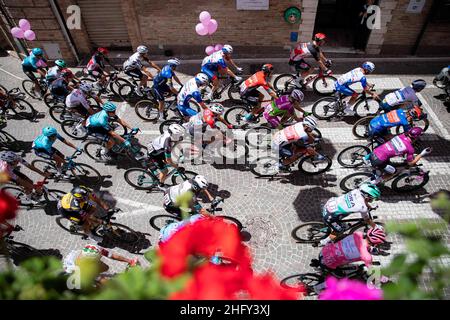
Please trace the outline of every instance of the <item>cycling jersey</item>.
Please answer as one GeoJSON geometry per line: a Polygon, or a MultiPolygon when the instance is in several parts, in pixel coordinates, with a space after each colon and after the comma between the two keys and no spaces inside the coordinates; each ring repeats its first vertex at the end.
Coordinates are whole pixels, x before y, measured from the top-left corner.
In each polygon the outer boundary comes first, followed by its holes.
{"type": "Polygon", "coordinates": [[[403,88],[393,92],[386,95],[382,102],[381,106],[386,110],[391,110],[393,106],[394,107],[398,105],[402,104],[406,102],[409,102],[413,104],[418,104],[419,100],[416,94],[416,93],[412,87],[408,86],[408,87],[403,88]]]}
{"type": "Polygon", "coordinates": [[[320,49],[318,46],[314,46],[313,43],[309,42],[307,43],[300,43],[292,50],[291,51],[290,56],[290,60],[293,61],[298,61],[302,60],[307,57],[313,56],[315,60],[319,61],[320,55],[320,49]]]}
{"type": "Polygon", "coordinates": [[[202,68],[206,66],[209,70],[212,70],[217,71],[219,67],[222,68],[226,68],[227,66],[224,56],[224,54],[222,51],[218,51],[204,58],[202,62],[202,68]]]}
{"type": "Polygon", "coordinates": [[[363,88],[366,89],[367,85],[367,80],[362,68],[358,67],[350,71],[338,78],[338,79],[335,83],[335,89],[339,92],[347,96],[355,94],[355,91],[352,89],[348,87],[356,82],[360,82],[363,88]]]}
{"type": "MultiPolygon", "coordinates": [[[[33,142],[32,147],[34,149],[43,149],[49,153],[53,152],[52,151],[52,147],[56,140],[52,140],[48,137],[43,135],[39,135],[33,142]]],[[[56,136],[58,140],[64,142],[65,140],[61,135],[57,134],[56,136]]]]}
{"type": "Polygon", "coordinates": [[[364,197],[359,189],[355,189],[343,195],[338,197],[334,197],[330,198],[324,206],[323,215],[324,217],[329,214],[333,217],[344,217],[353,213],[360,213],[365,218],[367,218],[369,210],[366,204],[364,197]]]}
{"type": "Polygon", "coordinates": [[[68,94],[69,96],[68,82],[62,77],[55,79],[51,84],[49,88],[51,93],[55,96],[66,97],[68,94]]]}
{"type": "MultiPolygon", "coordinates": [[[[65,272],[68,273],[72,273],[78,269],[78,263],[79,259],[82,255],[82,250],[73,250],[64,258],[63,263],[63,267],[65,272]]],[[[95,245],[86,245],[85,248],[90,249],[95,249],[99,251],[101,255],[109,258],[112,256],[112,252],[109,251],[105,249],[95,245]]]]}
{"type": "Polygon", "coordinates": [[[103,55],[97,52],[92,56],[87,65],[87,70],[90,71],[99,71],[105,68],[104,61],[105,59],[103,55]]]}
{"type": "Polygon", "coordinates": [[[200,91],[196,82],[195,78],[193,78],[186,82],[186,83],[182,88],[177,97],[177,106],[182,113],[186,116],[192,116],[198,113],[190,107],[189,104],[189,100],[194,99],[199,103],[203,102],[200,91]]]}
{"type": "MultiPolygon", "coordinates": [[[[17,165],[14,167],[6,161],[0,160],[0,173],[8,175],[11,180],[16,180],[17,178],[17,176],[14,171],[19,169],[19,165],[17,165]]],[[[19,160],[19,164],[24,164],[28,165],[28,163],[24,160],[21,157],[19,160]]]]}
{"type": "Polygon", "coordinates": [[[167,158],[170,158],[172,150],[173,144],[171,137],[169,132],[167,132],[162,135],[156,138],[148,145],[147,152],[150,154],[155,154],[164,153],[167,158]]]}
{"type": "Polygon", "coordinates": [[[270,104],[266,107],[266,111],[268,111],[270,116],[283,116],[286,114],[293,114],[294,110],[294,106],[292,102],[289,99],[289,95],[285,95],[273,100],[271,104],[270,104]]]}
{"type": "Polygon", "coordinates": [[[25,58],[22,62],[22,66],[25,70],[35,72],[40,68],[45,67],[45,62],[46,60],[42,58],[39,58],[32,53],[30,53],[30,55],[25,58]]]}
{"type": "Polygon", "coordinates": [[[87,201],[80,201],[80,199],[74,197],[72,193],[69,193],[62,197],[58,204],[58,208],[59,207],[66,211],[72,212],[89,211],[94,205],[93,201],[95,200],[95,196],[93,194],[89,194],[88,199],[87,201]]]}
{"type": "Polygon", "coordinates": [[[414,158],[414,148],[411,141],[404,133],[400,135],[396,136],[389,141],[375,148],[373,152],[379,160],[385,162],[389,161],[389,159],[394,157],[406,155],[406,161],[411,162],[414,158]]]}
{"type": "Polygon", "coordinates": [[[153,86],[157,88],[162,85],[169,83],[170,86],[172,82],[172,78],[174,75],[174,73],[170,65],[166,65],[162,68],[161,72],[158,73],[153,80],[153,86]]]}
{"type": "Polygon", "coordinates": [[[196,200],[195,193],[193,189],[190,180],[186,180],[180,184],[175,186],[170,187],[166,192],[167,198],[165,195],[164,199],[164,203],[166,204],[171,203],[175,203],[177,198],[177,197],[189,191],[191,191],[195,194],[192,200],[195,204],[196,200]]]}
{"type": "Polygon", "coordinates": [[[108,131],[112,130],[111,129],[110,122],[111,118],[105,110],[96,113],[88,117],[87,121],[86,122],[86,127],[91,128],[102,128],[108,131]]]}
{"type": "Polygon", "coordinates": [[[207,109],[202,113],[198,113],[190,118],[189,120],[184,126],[188,132],[192,135],[194,134],[194,131],[200,130],[204,133],[206,131],[208,124],[211,128],[215,128],[216,116],[211,110],[207,109]]]}
{"type": "Polygon", "coordinates": [[[243,82],[240,86],[240,91],[241,95],[243,95],[247,92],[251,90],[255,90],[259,88],[260,86],[264,88],[265,90],[269,90],[270,89],[268,76],[267,77],[263,71],[258,71],[253,75],[243,82]]]}
{"type": "Polygon", "coordinates": [[[65,102],[67,107],[70,108],[75,108],[79,106],[82,106],[87,110],[91,107],[87,99],[85,94],[79,89],[74,89],[66,98],[65,102]]]}
{"type": "Polygon", "coordinates": [[[59,78],[61,74],[61,70],[60,67],[56,66],[54,66],[47,71],[46,76],[46,80],[48,84],[52,83],[55,79],[59,78]]]}
{"type": "Polygon", "coordinates": [[[363,261],[367,267],[372,264],[372,257],[367,248],[367,244],[362,232],[357,231],[341,240],[335,243],[329,243],[321,250],[320,259],[321,263],[327,267],[333,269],[335,269],[341,266],[354,262],[363,261]]]}
{"type": "Polygon", "coordinates": [[[143,67],[143,61],[145,61],[143,55],[137,52],[132,55],[125,61],[123,65],[123,69],[126,70],[135,68],[140,69],[143,67]]]}
{"type": "Polygon", "coordinates": [[[369,126],[369,132],[372,136],[375,135],[386,135],[388,129],[392,127],[402,126],[405,132],[409,130],[411,127],[408,121],[407,116],[407,112],[402,109],[397,109],[399,110],[394,110],[384,114],[378,116],[371,120],[369,126]]]}
{"type": "Polygon", "coordinates": [[[272,149],[276,150],[291,143],[295,141],[302,140],[305,142],[308,140],[308,136],[303,127],[303,122],[299,122],[295,124],[287,127],[275,133],[273,137],[272,144],[272,149]]]}
{"type": "Polygon", "coordinates": [[[159,241],[161,243],[168,241],[171,236],[181,229],[189,224],[192,224],[204,217],[202,214],[194,214],[188,219],[171,223],[165,226],[160,230],[159,241]]]}

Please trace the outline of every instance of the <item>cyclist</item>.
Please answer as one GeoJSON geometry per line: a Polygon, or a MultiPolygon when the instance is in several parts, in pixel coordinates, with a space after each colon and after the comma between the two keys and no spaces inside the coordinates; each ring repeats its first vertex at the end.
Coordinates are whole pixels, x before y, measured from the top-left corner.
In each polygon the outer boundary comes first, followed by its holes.
{"type": "Polygon", "coordinates": [[[5,175],[7,180],[13,182],[19,186],[21,186],[25,192],[27,201],[31,201],[36,204],[40,198],[41,194],[41,190],[36,190],[35,196],[33,196],[34,185],[33,181],[20,171],[20,164],[22,164],[31,170],[35,172],[44,177],[50,176],[49,174],[41,171],[33,166],[27,162],[21,157],[15,153],[11,151],[0,151],[0,174],[5,175]]]}
{"type": "Polygon", "coordinates": [[[153,90],[155,97],[158,102],[159,110],[159,120],[162,121],[165,119],[164,104],[166,94],[171,93],[174,95],[178,95],[178,91],[173,87],[172,78],[181,86],[183,86],[181,82],[175,73],[176,68],[180,65],[180,60],[176,58],[172,58],[167,61],[167,65],[164,66],[161,71],[157,74],[153,80],[153,90]]]}
{"type": "Polygon", "coordinates": [[[71,80],[74,78],[74,75],[70,69],[62,69],[59,77],[52,81],[51,86],[50,84],[49,89],[52,95],[57,99],[64,101],[67,97],[75,88],[73,85],[70,85],[71,80]]]}
{"type": "Polygon", "coordinates": [[[87,118],[86,123],[86,129],[88,130],[88,134],[96,136],[100,138],[106,142],[105,148],[102,149],[101,152],[102,157],[106,160],[111,160],[112,158],[111,148],[118,142],[120,143],[124,143],[126,147],[130,147],[130,143],[114,131],[109,122],[116,121],[125,127],[131,130],[138,130],[138,128],[132,128],[122,119],[117,116],[115,112],[117,108],[115,104],[108,101],[102,107],[103,110],[92,115],[87,118]]]}
{"type": "Polygon", "coordinates": [[[171,159],[172,153],[172,149],[176,144],[178,142],[182,140],[185,133],[184,127],[178,124],[173,124],[169,126],[168,131],[153,140],[147,147],[148,156],[157,163],[156,164],[160,171],[159,176],[159,180],[162,186],[163,185],[168,173],[167,164],[179,170],[183,170],[171,159]]]}
{"type": "Polygon", "coordinates": [[[272,128],[277,129],[282,129],[284,123],[292,118],[297,122],[301,121],[303,117],[296,116],[295,110],[301,111],[302,115],[307,116],[308,114],[301,108],[300,103],[304,100],[304,95],[302,91],[298,89],[294,89],[290,95],[285,95],[281,96],[277,99],[273,99],[265,108],[263,115],[266,120],[272,128]]]}
{"type": "Polygon", "coordinates": [[[46,61],[43,55],[43,50],[40,48],[33,48],[30,53],[22,62],[22,69],[25,74],[34,82],[33,91],[40,95],[41,89],[38,80],[34,74],[34,73],[38,73],[42,79],[46,76],[46,71],[45,69],[46,65],[46,61]]]}
{"type": "Polygon", "coordinates": [[[197,214],[195,214],[186,219],[185,219],[181,221],[176,221],[166,225],[165,226],[161,228],[159,236],[159,243],[163,243],[168,241],[172,236],[174,234],[178,231],[179,231],[184,227],[190,224],[194,223],[205,216],[205,212],[197,214]]]}
{"type": "Polygon", "coordinates": [[[242,72],[243,69],[238,67],[231,58],[231,56],[233,49],[231,45],[225,44],[221,51],[217,51],[203,59],[201,68],[201,72],[206,74],[213,85],[212,89],[208,97],[209,101],[214,99],[214,94],[217,90],[219,83],[218,74],[227,74],[238,82],[242,80],[242,78],[235,75],[227,66],[227,61],[235,67],[238,72],[242,72]]]}
{"type": "Polygon", "coordinates": [[[371,91],[372,85],[368,84],[366,77],[366,75],[371,73],[375,70],[375,65],[371,62],[368,61],[363,63],[361,67],[356,68],[346,73],[337,79],[335,83],[335,90],[344,96],[352,96],[348,102],[343,101],[345,108],[344,112],[350,115],[354,115],[355,113],[352,108],[351,108],[356,101],[359,94],[349,87],[351,85],[355,83],[360,82],[363,89],[367,94],[371,95],[374,99],[379,99],[378,95],[374,92],[371,91]]]}
{"type": "Polygon", "coordinates": [[[82,250],[73,250],[64,258],[63,263],[63,268],[66,273],[70,274],[76,271],[82,263],[83,259],[91,260],[98,262],[98,264],[100,275],[96,280],[101,284],[103,284],[108,280],[108,276],[100,274],[109,271],[109,266],[102,261],[102,257],[106,257],[112,260],[122,262],[126,262],[130,267],[135,266],[140,264],[137,258],[133,259],[130,259],[117,254],[93,244],[85,245],[82,250]]]}
{"type": "Polygon", "coordinates": [[[37,137],[33,142],[32,147],[36,155],[45,159],[54,160],[57,166],[58,176],[61,176],[65,178],[69,178],[62,173],[62,168],[65,163],[65,156],[58,150],[53,147],[53,144],[58,140],[59,140],[68,146],[76,150],[81,150],[73,144],[58,134],[57,130],[54,127],[49,126],[42,128],[42,134],[37,137]]]}
{"type": "Polygon", "coordinates": [[[407,166],[415,166],[418,161],[423,157],[431,153],[432,149],[428,148],[424,149],[420,154],[414,157],[415,150],[413,144],[421,135],[423,132],[423,128],[415,127],[405,133],[395,136],[390,140],[374,149],[373,152],[364,157],[364,161],[372,166],[376,170],[386,173],[380,177],[377,177],[374,182],[377,183],[383,180],[387,180],[395,174],[396,169],[388,163],[392,157],[406,156],[407,166]]]}
{"type": "Polygon", "coordinates": [[[66,68],[66,64],[64,60],[60,59],[59,59],[55,61],[55,66],[50,68],[49,69],[46,74],[46,80],[48,85],[50,85],[55,79],[60,78],[62,70],[65,68],[66,68]]]}
{"type": "Polygon", "coordinates": [[[78,223],[82,228],[86,235],[95,239],[98,238],[92,234],[92,229],[96,226],[102,223],[102,220],[95,217],[94,214],[97,209],[97,205],[101,207],[106,211],[110,208],[101,198],[95,196],[92,190],[84,186],[76,186],[68,193],[61,198],[57,203],[58,213],[67,219],[78,223]]]}
{"type": "Polygon", "coordinates": [[[301,74],[301,76],[304,80],[312,71],[311,65],[307,63],[304,59],[312,56],[318,63],[320,68],[323,72],[327,74],[332,71],[327,68],[331,63],[331,61],[326,59],[321,49],[325,42],[326,36],[322,33],[316,33],[314,37],[312,42],[302,43],[298,43],[291,52],[290,55],[289,65],[293,66],[296,72],[301,74]]]}
{"type": "Polygon", "coordinates": [[[422,110],[420,107],[416,106],[413,109],[407,110],[400,109],[394,110],[384,114],[377,116],[370,121],[368,131],[369,137],[379,137],[383,139],[383,142],[388,140],[393,137],[390,132],[390,128],[401,126],[405,132],[409,131],[413,125],[413,121],[417,121],[426,118],[426,114],[422,110]]]}
{"type": "Polygon", "coordinates": [[[419,99],[416,94],[424,89],[427,85],[425,80],[419,79],[415,79],[411,84],[411,85],[395,91],[386,95],[382,101],[380,105],[382,109],[386,112],[396,109],[400,108],[405,107],[409,108],[415,105],[421,106],[421,103],[419,99]]]}
{"type": "Polygon", "coordinates": [[[196,115],[198,111],[196,111],[190,107],[189,102],[193,100],[203,109],[206,109],[207,107],[203,101],[202,98],[199,87],[207,85],[208,81],[208,76],[203,73],[199,73],[193,78],[187,81],[178,94],[177,99],[177,107],[181,114],[186,117],[190,117],[196,115]]]}
{"type": "Polygon", "coordinates": [[[93,55],[87,64],[87,68],[89,75],[93,76],[97,81],[95,84],[96,87],[101,90],[105,86],[107,77],[109,76],[109,72],[105,71],[105,61],[116,70],[118,70],[110,61],[108,57],[109,51],[108,49],[103,47],[99,47],[93,55]]]}
{"type": "Polygon", "coordinates": [[[68,111],[78,114],[85,118],[89,115],[93,115],[95,113],[90,104],[88,100],[89,97],[93,97],[99,104],[102,104],[102,100],[97,96],[93,94],[93,87],[91,83],[84,81],[80,83],[79,88],[72,91],[66,98],[65,103],[68,111]]]}
{"type": "Polygon", "coordinates": [[[180,207],[177,203],[177,198],[187,192],[192,192],[193,196],[186,210],[192,214],[198,213],[206,215],[209,214],[206,209],[202,208],[197,200],[197,196],[202,192],[208,197],[209,201],[213,201],[214,199],[208,191],[207,188],[209,184],[205,177],[201,175],[197,175],[193,178],[185,181],[178,185],[171,187],[165,191],[164,196],[164,208],[167,212],[181,216],[182,211],[180,207]]]}
{"type": "MultiPolygon", "coordinates": [[[[296,160],[301,155],[306,153],[311,156],[318,155],[314,148],[310,147],[309,144],[312,144],[316,140],[312,132],[317,126],[317,120],[312,116],[308,116],[303,119],[303,121],[287,127],[275,133],[272,140],[272,150],[280,155],[280,159],[279,168],[282,170],[286,170],[290,164],[296,160]]],[[[318,156],[322,159],[320,155],[318,156]]]]}
{"type": "Polygon", "coordinates": [[[369,213],[370,210],[376,208],[370,206],[370,202],[379,198],[381,194],[380,190],[376,185],[369,183],[363,183],[360,187],[338,197],[333,197],[329,199],[323,207],[322,213],[324,222],[331,230],[330,236],[320,241],[320,245],[323,246],[334,239],[337,235],[345,230],[347,226],[341,221],[344,218],[353,213],[360,213],[365,222],[373,228],[382,228],[381,226],[377,226],[370,218],[369,213]]]}
{"type": "Polygon", "coordinates": [[[148,55],[148,49],[145,45],[141,45],[137,47],[137,51],[126,60],[123,65],[124,72],[131,77],[138,78],[140,79],[140,85],[135,89],[135,93],[139,96],[144,96],[143,90],[146,91],[148,90],[147,83],[149,79],[153,79],[152,75],[147,67],[143,66],[143,62],[147,62],[152,67],[160,72],[162,71],[156,64],[149,60],[148,55]]]}

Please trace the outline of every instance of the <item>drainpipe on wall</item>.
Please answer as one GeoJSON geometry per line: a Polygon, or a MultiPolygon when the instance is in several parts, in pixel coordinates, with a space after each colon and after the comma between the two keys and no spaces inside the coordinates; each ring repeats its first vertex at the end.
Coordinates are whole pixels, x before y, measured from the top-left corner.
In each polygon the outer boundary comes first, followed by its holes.
{"type": "Polygon", "coordinates": [[[59,6],[56,1],[57,0],[49,0],[52,10],[60,26],[62,32],[71,50],[77,61],[77,63],[80,63],[80,60],[78,52],[75,46],[72,38],[65,23],[64,19],[59,6]]]}
{"type": "Polygon", "coordinates": [[[412,55],[416,55],[417,52],[419,47],[427,28],[432,16],[434,15],[435,10],[437,6],[435,5],[439,2],[437,1],[433,1],[430,9],[428,13],[425,21],[418,36],[414,45],[412,49],[412,55]]]}

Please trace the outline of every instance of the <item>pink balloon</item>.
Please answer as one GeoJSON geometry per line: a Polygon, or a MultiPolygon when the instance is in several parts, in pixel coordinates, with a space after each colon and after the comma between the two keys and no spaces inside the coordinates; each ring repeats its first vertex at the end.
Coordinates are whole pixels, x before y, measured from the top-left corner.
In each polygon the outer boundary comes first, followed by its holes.
{"type": "Polygon", "coordinates": [[[25,31],[30,30],[31,26],[29,21],[26,19],[21,19],[19,22],[19,26],[25,33],[25,31]]]}
{"type": "Polygon", "coordinates": [[[221,44],[216,44],[214,48],[216,52],[217,51],[220,51],[223,47],[223,45],[221,44]]]}
{"type": "Polygon", "coordinates": [[[28,30],[24,32],[24,36],[26,40],[31,41],[35,40],[36,38],[35,34],[32,30],[28,30]]]}
{"type": "Polygon", "coordinates": [[[202,11],[199,16],[199,19],[203,24],[207,25],[210,20],[211,20],[211,16],[209,12],[207,11],[202,11]]]}
{"type": "Polygon", "coordinates": [[[212,55],[210,54],[214,53],[214,47],[212,46],[207,46],[205,50],[205,51],[207,55],[212,55]]]}
{"type": "Polygon", "coordinates": [[[24,32],[21,28],[17,27],[15,27],[11,29],[11,33],[15,38],[20,39],[24,38],[24,32]]]}
{"type": "Polygon", "coordinates": [[[208,34],[211,35],[215,32],[216,32],[216,31],[218,27],[218,23],[215,19],[211,19],[208,24],[207,26],[208,30],[208,34]]]}
{"type": "Polygon", "coordinates": [[[198,23],[195,28],[197,34],[201,36],[204,36],[208,34],[208,29],[204,24],[200,23],[198,23]]]}

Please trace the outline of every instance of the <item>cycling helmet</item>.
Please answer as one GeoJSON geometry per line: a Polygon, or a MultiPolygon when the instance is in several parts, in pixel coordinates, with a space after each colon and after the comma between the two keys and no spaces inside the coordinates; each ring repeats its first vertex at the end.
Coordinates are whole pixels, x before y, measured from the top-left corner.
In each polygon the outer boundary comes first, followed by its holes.
{"type": "Polygon", "coordinates": [[[59,59],[55,61],[55,65],[60,66],[58,67],[65,68],[66,66],[66,64],[64,60],[60,59],[59,59]]]}
{"type": "Polygon", "coordinates": [[[167,63],[171,66],[179,66],[180,64],[180,60],[177,58],[172,58],[168,60],[167,63]]]}
{"type": "Polygon", "coordinates": [[[192,180],[192,185],[194,190],[196,191],[207,188],[208,186],[208,182],[204,176],[200,175],[196,175],[192,180]]]}
{"type": "Polygon", "coordinates": [[[178,124],[171,124],[168,129],[168,131],[172,140],[177,141],[185,134],[185,128],[182,126],[178,124]]]}
{"type": "Polygon", "coordinates": [[[419,92],[423,90],[426,86],[426,81],[422,79],[416,79],[418,80],[414,80],[411,84],[411,87],[417,92],[419,92]]]}
{"type": "Polygon", "coordinates": [[[73,77],[74,77],[74,75],[70,69],[64,69],[62,70],[61,71],[61,76],[64,77],[68,78],[73,77]]]}
{"type": "Polygon", "coordinates": [[[11,151],[4,151],[0,152],[0,160],[2,160],[6,162],[11,164],[15,162],[20,159],[18,155],[11,151]]]}
{"type": "Polygon", "coordinates": [[[79,86],[79,89],[86,94],[90,94],[91,93],[93,89],[93,85],[91,83],[84,81],[82,81],[79,86]]]}
{"type": "Polygon", "coordinates": [[[293,99],[300,102],[303,101],[304,97],[304,95],[302,91],[298,89],[295,89],[291,92],[290,97],[293,99]]]}
{"type": "Polygon", "coordinates": [[[101,249],[98,247],[94,245],[86,245],[83,249],[81,253],[81,257],[84,258],[97,259],[101,258],[101,249]]]}
{"type": "Polygon", "coordinates": [[[370,228],[367,233],[367,238],[370,243],[375,245],[383,243],[386,241],[386,236],[385,232],[381,229],[377,228],[370,228]]]}
{"type": "Polygon", "coordinates": [[[109,50],[107,48],[103,47],[99,47],[97,50],[97,52],[101,53],[101,54],[105,55],[109,54],[109,50]]]}
{"type": "Polygon", "coordinates": [[[137,47],[137,52],[141,54],[149,53],[148,52],[148,48],[146,46],[142,45],[141,45],[137,47]]]}
{"type": "Polygon", "coordinates": [[[39,48],[33,48],[32,51],[33,55],[38,56],[44,55],[43,54],[43,50],[39,48]]]}
{"type": "Polygon", "coordinates": [[[367,61],[362,64],[362,68],[370,73],[372,73],[374,71],[375,67],[375,65],[371,62],[367,61]]]}
{"type": "Polygon", "coordinates": [[[74,187],[71,191],[71,193],[75,198],[80,199],[86,200],[88,197],[91,190],[84,186],[77,186],[79,187],[74,187]]]}
{"type": "Polygon", "coordinates": [[[263,72],[267,73],[271,73],[273,70],[274,69],[272,64],[264,64],[261,69],[263,72]]]}
{"type": "Polygon", "coordinates": [[[216,114],[221,115],[224,113],[224,108],[222,104],[216,103],[212,105],[209,108],[212,112],[216,114]]]}
{"type": "Polygon", "coordinates": [[[374,199],[378,199],[380,197],[381,193],[379,189],[376,185],[369,183],[363,183],[359,188],[359,189],[363,194],[368,196],[374,199]]]}
{"type": "Polygon", "coordinates": [[[48,137],[53,136],[57,134],[57,130],[53,127],[49,126],[45,127],[44,127],[42,131],[43,135],[48,137]]]}
{"type": "Polygon", "coordinates": [[[208,83],[209,79],[207,75],[203,73],[198,73],[195,78],[197,82],[201,84],[205,84],[208,83]]]}
{"type": "Polygon", "coordinates": [[[109,101],[102,105],[103,110],[107,111],[108,112],[112,112],[116,111],[117,108],[115,104],[109,101]]]}
{"type": "Polygon", "coordinates": [[[408,111],[409,115],[415,120],[420,120],[424,118],[425,116],[421,108],[417,106],[414,106],[413,108],[408,111]]]}
{"type": "Polygon", "coordinates": [[[225,44],[222,49],[222,52],[226,54],[231,54],[233,51],[233,49],[231,45],[225,44]]]}
{"type": "Polygon", "coordinates": [[[326,39],[326,35],[322,33],[317,33],[315,34],[313,39],[316,41],[322,41],[326,39]]]}
{"type": "Polygon", "coordinates": [[[317,126],[317,119],[315,117],[311,116],[308,116],[303,119],[303,125],[308,127],[312,130],[314,130],[317,126]]]}
{"type": "Polygon", "coordinates": [[[423,131],[423,129],[419,127],[413,127],[405,134],[412,139],[416,139],[422,135],[423,131]]]}

